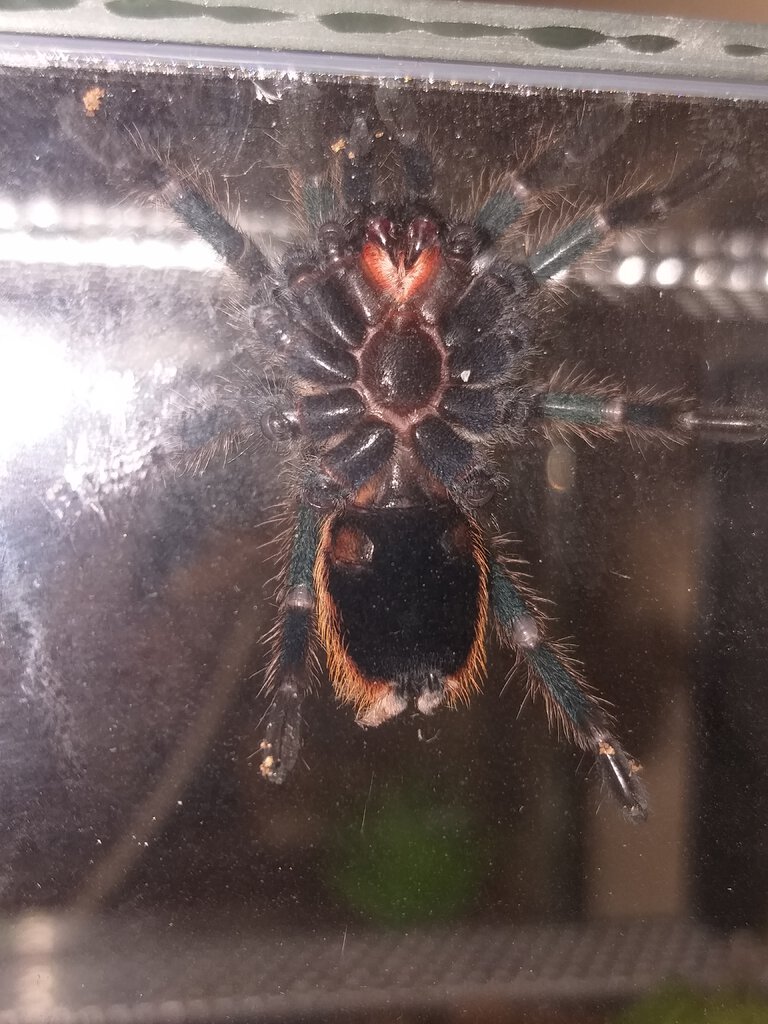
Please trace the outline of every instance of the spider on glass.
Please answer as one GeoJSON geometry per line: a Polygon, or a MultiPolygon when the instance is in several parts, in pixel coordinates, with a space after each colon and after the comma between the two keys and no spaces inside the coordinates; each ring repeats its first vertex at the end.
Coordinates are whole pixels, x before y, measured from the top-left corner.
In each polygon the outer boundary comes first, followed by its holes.
{"type": "MultiPolygon", "coordinates": [[[[526,666],[530,691],[543,698],[550,720],[576,744],[593,755],[607,786],[632,820],[646,817],[646,799],[637,764],[616,738],[612,718],[561,644],[548,638],[537,601],[495,538],[489,509],[504,482],[495,469],[494,452],[523,445],[532,433],[551,430],[597,437],[621,434],[681,438],[711,426],[708,417],[683,398],[651,399],[583,379],[541,382],[534,369],[537,321],[556,276],[627,227],[648,224],[702,190],[722,171],[715,160],[698,159],[681,168],[659,189],[639,188],[573,218],[548,238],[527,242],[527,258],[510,255],[508,240],[521,226],[532,198],[525,173],[509,173],[476,202],[472,215],[458,218],[436,200],[432,161],[413,104],[383,95],[326,149],[327,166],[293,182],[306,227],[300,239],[273,259],[223,214],[203,189],[108,119],[104,89],[93,87],[61,113],[69,132],[96,161],[108,168],[127,168],[137,191],[160,199],[222,258],[241,282],[248,322],[247,341],[272,374],[270,386],[230,401],[230,434],[257,430],[292,456],[296,470],[294,524],[285,566],[268,680],[270,699],[260,745],[262,774],[276,784],[286,779],[299,754],[302,701],[312,685],[315,641],[322,647],[336,697],[354,707],[358,724],[372,728],[400,714],[412,703],[424,715],[468,699],[482,684],[492,634],[526,666]],[[399,157],[401,185],[388,199],[376,174],[382,138],[399,157]]],[[[728,423],[737,432],[755,427],[748,417],[728,423]]]]}

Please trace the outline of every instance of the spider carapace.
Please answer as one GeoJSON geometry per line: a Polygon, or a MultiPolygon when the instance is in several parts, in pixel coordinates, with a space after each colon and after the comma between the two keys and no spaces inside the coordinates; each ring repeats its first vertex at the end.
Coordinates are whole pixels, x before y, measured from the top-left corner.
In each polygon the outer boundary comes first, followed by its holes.
{"type": "Polygon", "coordinates": [[[614,736],[612,720],[562,645],[548,638],[534,597],[495,537],[490,509],[503,480],[495,470],[494,454],[525,443],[543,429],[599,437],[623,434],[682,438],[715,426],[741,437],[766,434],[762,417],[707,415],[682,398],[655,399],[577,378],[542,378],[536,371],[535,332],[554,278],[624,228],[652,221],[706,188],[723,172],[717,157],[703,156],[676,170],[662,188],[640,188],[581,211],[547,237],[536,237],[527,226],[532,194],[526,174],[508,172],[462,217],[453,216],[436,195],[432,163],[412,93],[370,92],[367,113],[356,115],[348,135],[323,149],[328,168],[293,176],[305,227],[299,240],[273,259],[228,219],[205,192],[107,119],[108,101],[94,112],[72,103],[60,111],[66,127],[89,155],[111,171],[118,169],[131,187],[163,201],[223,258],[240,281],[248,314],[243,346],[272,374],[269,388],[249,381],[238,398],[226,391],[232,432],[261,433],[284,450],[295,473],[294,518],[267,681],[270,698],[260,742],[263,776],[282,782],[299,756],[302,702],[312,684],[313,646],[319,641],[337,697],[355,707],[359,724],[376,727],[412,705],[423,714],[465,700],[482,684],[492,634],[527,668],[530,691],[543,697],[550,719],[578,745],[593,754],[605,783],[632,819],[643,819],[647,807],[638,766],[614,736]],[[388,192],[377,178],[377,144],[384,135],[399,157],[401,184],[388,192]]]}

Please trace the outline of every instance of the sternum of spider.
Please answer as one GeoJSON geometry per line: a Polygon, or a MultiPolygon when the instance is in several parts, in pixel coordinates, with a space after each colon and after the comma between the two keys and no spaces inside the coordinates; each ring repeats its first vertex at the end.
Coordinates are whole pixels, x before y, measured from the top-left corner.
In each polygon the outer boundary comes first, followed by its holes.
{"type": "Polygon", "coordinates": [[[359,367],[359,379],[356,385],[370,413],[390,425],[405,442],[412,427],[427,414],[438,407],[448,384],[447,352],[439,331],[415,310],[396,308],[369,329],[361,347],[356,353],[359,367]]]}
{"type": "MultiPolygon", "coordinates": [[[[324,323],[319,316],[309,318],[310,330],[305,336],[287,331],[287,356],[293,359],[302,379],[297,410],[299,427],[308,440],[317,445],[323,487],[338,488],[352,502],[406,505],[444,498],[449,491],[459,493],[470,480],[475,460],[475,446],[461,431],[485,437],[498,420],[498,402],[493,389],[466,388],[469,374],[456,373],[447,329],[461,311],[461,300],[473,278],[469,264],[444,257],[436,242],[410,263],[402,253],[367,244],[357,256],[331,265],[324,275],[310,275],[291,284],[304,308],[332,314],[324,323]],[[335,335],[330,345],[314,339],[335,335]]],[[[472,341],[478,332],[470,325],[472,341]]]]}

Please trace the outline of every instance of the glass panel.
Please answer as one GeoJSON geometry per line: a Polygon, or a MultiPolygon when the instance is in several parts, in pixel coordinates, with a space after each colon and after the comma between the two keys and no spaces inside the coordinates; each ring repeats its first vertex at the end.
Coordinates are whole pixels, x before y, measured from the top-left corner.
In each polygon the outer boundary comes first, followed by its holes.
{"type": "MultiPolygon", "coordinates": [[[[0,79],[4,171],[0,190],[2,603],[3,909],[6,921],[0,1020],[456,1019],[469,1019],[616,1020],[619,1006],[677,976],[696,986],[739,981],[756,939],[733,969],[715,927],[756,928],[765,922],[766,720],[763,690],[766,463],[766,106],[722,99],[224,71],[147,71],[7,70],[0,79]],[[306,478],[331,466],[308,401],[356,380],[363,336],[332,330],[327,266],[306,219],[326,203],[342,232],[341,320],[362,317],[352,286],[379,293],[364,338],[409,337],[412,347],[353,387],[407,451],[434,352],[440,361],[428,408],[443,408],[449,372],[462,396],[484,394],[507,428],[448,412],[463,445],[479,435],[494,442],[499,495],[475,515],[486,537],[514,537],[502,550],[528,562],[526,584],[546,598],[551,638],[571,637],[584,674],[616,711],[616,733],[643,765],[651,814],[642,827],[627,821],[585,754],[549,731],[543,700],[525,701],[526,674],[488,633],[488,679],[470,701],[425,717],[412,704],[427,676],[425,632],[446,633],[438,655],[463,660],[457,606],[474,613],[483,600],[435,592],[447,573],[426,541],[412,552],[423,573],[406,612],[424,614],[424,629],[395,613],[385,654],[370,652],[386,618],[351,604],[339,613],[370,624],[341,644],[398,661],[406,711],[378,728],[358,728],[353,707],[335,701],[318,640],[316,681],[300,715],[304,743],[290,778],[272,786],[260,768],[270,716],[266,677],[277,624],[308,595],[277,611],[299,488],[322,505],[306,478]],[[486,372],[473,354],[464,372],[441,344],[470,278],[493,275],[507,283],[499,313],[481,308],[457,328],[534,351],[530,364],[503,351],[489,390],[467,381],[486,372]],[[475,261],[440,282],[421,256],[447,252],[455,223],[474,224],[475,261]],[[512,298],[513,267],[529,257],[539,274],[534,297],[512,298]],[[236,222],[255,244],[244,258],[213,209],[236,222]],[[552,412],[574,390],[583,401],[570,426],[552,412]],[[276,445],[262,434],[298,429],[303,443],[276,445]],[[552,238],[564,256],[555,275],[543,268],[552,238]],[[279,355],[297,339],[310,372],[279,355]],[[270,312],[291,299],[282,342],[270,312]],[[232,258],[235,273],[211,250],[211,239],[232,258]],[[383,401],[393,373],[399,402],[383,401]]],[[[461,475],[421,472],[418,509],[473,502],[461,475]]],[[[353,503],[389,504],[388,522],[407,523],[378,465],[346,486],[353,503]]],[[[367,544],[353,529],[327,551],[364,573],[367,544]]],[[[389,531],[393,562],[412,573],[399,530],[389,531]]],[[[459,529],[451,558],[479,558],[459,529]]],[[[536,650],[518,614],[511,636],[536,650]]],[[[337,492],[353,474],[347,462],[334,468],[337,492]]],[[[327,527],[339,506],[327,503],[318,514],[327,527]]]]}

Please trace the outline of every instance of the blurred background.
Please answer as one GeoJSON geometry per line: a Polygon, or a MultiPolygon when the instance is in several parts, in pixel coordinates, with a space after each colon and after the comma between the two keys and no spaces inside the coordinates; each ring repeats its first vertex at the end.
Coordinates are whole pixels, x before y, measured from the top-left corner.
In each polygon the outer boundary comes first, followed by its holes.
{"type": "MultiPolygon", "coordinates": [[[[297,229],[289,177],[307,173],[357,113],[381,110],[373,84],[201,71],[197,73],[5,71],[0,79],[3,175],[0,197],[0,503],[3,531],[0,565],[0,743],[4,768],[0,841],[0,1022],[253,1020],[518,1021],[768,1020],[765,953],[768,712],[765,700],[768,453],[763,443],[553,444],[540,436],[504,455],[510,489],[498,506],[499,529],[514,536],[538,591],[552,601],[552,635],[572,638],[587,675],[615,707],[622,738],[643,764],[652,808],[647,825],[633,828],[604,796],[587,760],[549,734],[543,707],[528,703],[504,653],[493,648],[489,683],[469,707],[362,731],[322,683],[307,706],[303,757],[285,787],[268,786],[257,769],[263,681],[286,496],[279,456],[258,443],[193,473],[178,448],[184,429],[217,413],[200,405],[198,382],[225,379],[235,388],[261,365],[255,347],[247,371],[232,362],[244,342],[237,286],[202,243],[136,191],[129,160],[108,174],[62,128],[61,103],[97,84],[110,118],[219,196],[261,243],[277,253],[297,229]]],[[[441,208],[459,211],[508,169],[522,166],[544,201],[517,248],[582,207],[637,185],[667,181],[675,168],[714,152],[730,158],[722,178],[654,229],[630,233],[563,280],[540,329],[542,380],[562,366],[622,381],[634,392],[687,395],[708,408],[765,409],[768,375],[767,108],[758,103],[556,90],[460,88],[415,82],[391,87],[390,103],[414,104],[436,155],[441,208]]]]}
{"type": "MultiPolygon", "coordinates": [[[[556,6],[565,9],[611,11],[620,13],[649,14],[674,17],[700,18],[761,23],[768,23],[768,9],[762,0],[739,0],[728,6],[720,0],[561,0],[556,6]]],[[[527,0],[528,6],[552,7],[543,0],[527,0]]]]}

